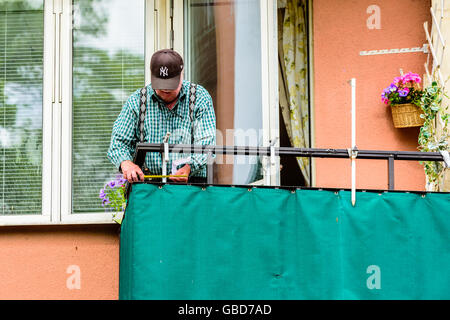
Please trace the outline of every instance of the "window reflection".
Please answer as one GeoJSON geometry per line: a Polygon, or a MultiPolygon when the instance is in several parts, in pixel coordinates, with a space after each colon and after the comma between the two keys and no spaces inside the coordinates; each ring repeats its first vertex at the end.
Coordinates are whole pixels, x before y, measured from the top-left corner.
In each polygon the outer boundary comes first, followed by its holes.
{"type": "Polygon", "coordinates": [[[144,0],[123,1],[119,0],[79,0],[73,2],[74,9],[73,26],[73,170],[72,208],[74,213],[104,211],[98,198],[99,192],[106,182],[114,177],[117,171],[110,163],[106,156],[110,141],[112,126],[123,105],[132,92],[144,86],[144,0]]]}
{"type": "Polygon", "coordinates": [[[0,160],[0,215],[19,214],[41,214],[42,182],[42,111],[43,37],[43,1],[10,0],[0,2],[0,160]]]}
{"type": "MultiPolygon", "coordinates": [[[[262,124],[261,77],[260,9],[258,0],[185,0],[185,56],[187,63],[187,77],[192,81],[203,85],[210,93],[213,99],[216,114],[218,131],[217,140],[217,145],[245,145],[256,146],[260,145],[262,124]]],[[[214,183],[233,184],[247,184],[262,179],[260,162],[258,158],[223,156],[217,155],[214,178],[214,183]]]]}

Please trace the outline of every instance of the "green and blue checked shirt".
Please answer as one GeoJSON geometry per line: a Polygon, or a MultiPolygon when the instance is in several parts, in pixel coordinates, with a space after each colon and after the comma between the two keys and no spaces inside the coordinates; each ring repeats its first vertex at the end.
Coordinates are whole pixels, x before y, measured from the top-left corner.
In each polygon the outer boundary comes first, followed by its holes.
{"type": "MultiPolygon", "coordinates": [[[[194,124],[194,145],[216,145],[216,120],[211,97],[205,88],[197,84],[196,100],[194,110],[194,122],[192,123],[189,114],[189,94],[190,82],[184,79],[177,103],[171,110],[166,107],[164,102],[157,96],[151,87],[151,84],[147,86],[147,107],[144,125],[144,141],[161,144],[168,131],[172,134],[169,139],[169,144],[191,144],[191,129],[194,124]]],[[[140,89],[138,89],[127,100],[113,126],[110,146],[107,155],[111,162],[119,169],[122,161],[133,160],[136,144],[139,140],[139,130],[138,125],[140,89]]],[[[206,177],[206,169],[207,155],[201,154],[169,154],[169,160],[166,172],[171,173],[172,169],[172,160],[191,157],[190,165],[192,170],[189,176],[206,177]]],[[[152,174],[162,174],[162,162],[160,153],[146,153],[146,164],[152,174]]]]}

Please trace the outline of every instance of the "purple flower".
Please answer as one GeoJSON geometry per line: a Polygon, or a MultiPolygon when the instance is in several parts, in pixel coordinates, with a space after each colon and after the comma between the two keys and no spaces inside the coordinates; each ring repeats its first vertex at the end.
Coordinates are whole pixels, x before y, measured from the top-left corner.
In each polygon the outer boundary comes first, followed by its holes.
{"type": "Polygon", "coordinates": [[[394,84],[392,83],[389,87],[385,88],[382,93],[382,99],[387,99],[391,93],[397,91],[398,87],[394,84]]]}
{"type": "Polygon", "coordinates": [[[116,184],[116,181],[110,181],[108,184],[108,185],[110,188],[114,188],[116,184]]]}
{"type": "Polygon", "coordinates": [[[106,196],[105,191],[104,193],[104,189],[101,189],[99,194],[99,198],[102,199],[104,199],[106,196]]]}
{"type": "Polygon", "coordinates": [[[106,205],[110,203],[110,202],[109,198],[104,198],[102,202],[102,206],[104,207],[106,205]]]}
{"type": "Polygon", "coordinates": [[[392,85],[384,89],[381,95],[381,100],[385,103],[387,104],[389,100],[389,95],[391,94],[391,90],[395,91],[397,87],[392,85]]]}
{"type": "Polygon", "coordinates": [[[409,89],[407,88],[405,88],[399,91],[399,96],[402,97],[406,97],[408,95],[409,91],[409,89]]]}
{"type": "Polygon", "coordinates": [[[388,87],[389,91],[390,92],[394,92],[399,88],[394,84],[393,83],[388,87]]]}

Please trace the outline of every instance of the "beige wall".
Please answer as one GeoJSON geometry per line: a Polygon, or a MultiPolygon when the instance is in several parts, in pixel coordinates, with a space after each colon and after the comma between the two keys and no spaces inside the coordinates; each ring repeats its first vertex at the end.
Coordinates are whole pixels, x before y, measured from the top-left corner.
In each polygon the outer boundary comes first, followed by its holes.
{"type": "MultiPolygon", "coordinates": [[[[442,20],[440,29],[443,37],[446,44],[450,43],[450,1],[444,1],[444,16],[442,20]]],[[[449,90],[448,89],[450,85],[450,55],[448,45],[444,52],[442,63],[440,67],[444,82],[446,80],[446,90],[448,95],[449,90]]],[[[450,191],[450,170],[444,170],[444,176],[437,190],[446,192],[450,191]]],[[[443,53],[442,51],[443,47],[438,38],[436,30],[432,35],[433,40],[436,45],[437,49],[436,53],[439,59],[443,53]]],[[[441,14],[441,6],[442,2],[439,0],[433,0],[433,9],[436,13],[436,17],[440,22],[441,14]]],[[[443,104],[446,106],[450,106],[450,100],[448,96],[443,96],[443,104]]],[[[436,122],[437,132],[442,132],[442,124],[438,121],[436,122]]],[[[431,57],[429,69],[431,70],[431,57]]],[[[447,113],[450,113],[450,107],[449,109],[447,113]]],[[[448,141],[450,145],[450,137],[448,141]]]]}
{"type": "MultiPolygon", "coordinates": [[[[364,57],[358,55],[361,50],[422,46],[425,41],[422,24],[428,18],[429,1],[417,0],[376,0],[381,8],[381,30],[368,30],[366,26],[366,8],[375,2],[364,0],[314,0],[313,20],[314,52],[315,147],[348,148],[350,143],[350,88],[346,82],[353,77],[357,77],[357,144],[360,149],[404,150],[416,150],[418,129],[397,129],[393,127],[389,111],[380,101],[380,92],[398,74],[399,70],[423,73],[424,54],[418,53],[364,57]]],[[[119,259],[119,241],[117,225],[105,226],[0,227],[0,299],[118,299],[119,259]],[[70,265],[79,265],[81,273],[81,288],[71,290],[65,285],[69,276],[66,272],[70,265]]],[[[317,185],[333,187],[350,187],[350,169],[348,160],[331,160],[319,159],[317,163],[317,185]]],[[[385,162],[358,161],[357,188],[387,188],[387,167],[385,162]]],[[[396,162],[396,189],[423,190],[425,181],[422,167],[416,162],[396,162]]]]}

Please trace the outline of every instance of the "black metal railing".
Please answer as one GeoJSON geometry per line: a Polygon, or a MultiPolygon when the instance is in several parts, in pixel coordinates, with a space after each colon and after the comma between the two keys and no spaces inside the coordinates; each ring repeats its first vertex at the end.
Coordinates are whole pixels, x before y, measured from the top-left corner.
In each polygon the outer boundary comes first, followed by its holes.
{"type": "MultiPolygon", "coordinates": [[[[134,163],[141,167],[143,166],[147,152],[158,152],[163,154],[165,149],[170,153],[201,154],[207,154],[210,156],[214,154],[230,155],[265,156],[280,156],[326,158],[351,158],[352,154],[356,154],[356,159],[363,159],[384,160],[388,160],[388,190],[394,190],[394,160],[421,161],[445,161],[443,154],[438,152],[399,151],[337,149],[304,148],[282,147],[261,147],[239,146],[186,145],[182,144],[166,144],[138,143],[135,151],[134,163]]],[[[213,184],[212,165],[212,161],[208,161],[207,184],[213,184]]]]}

